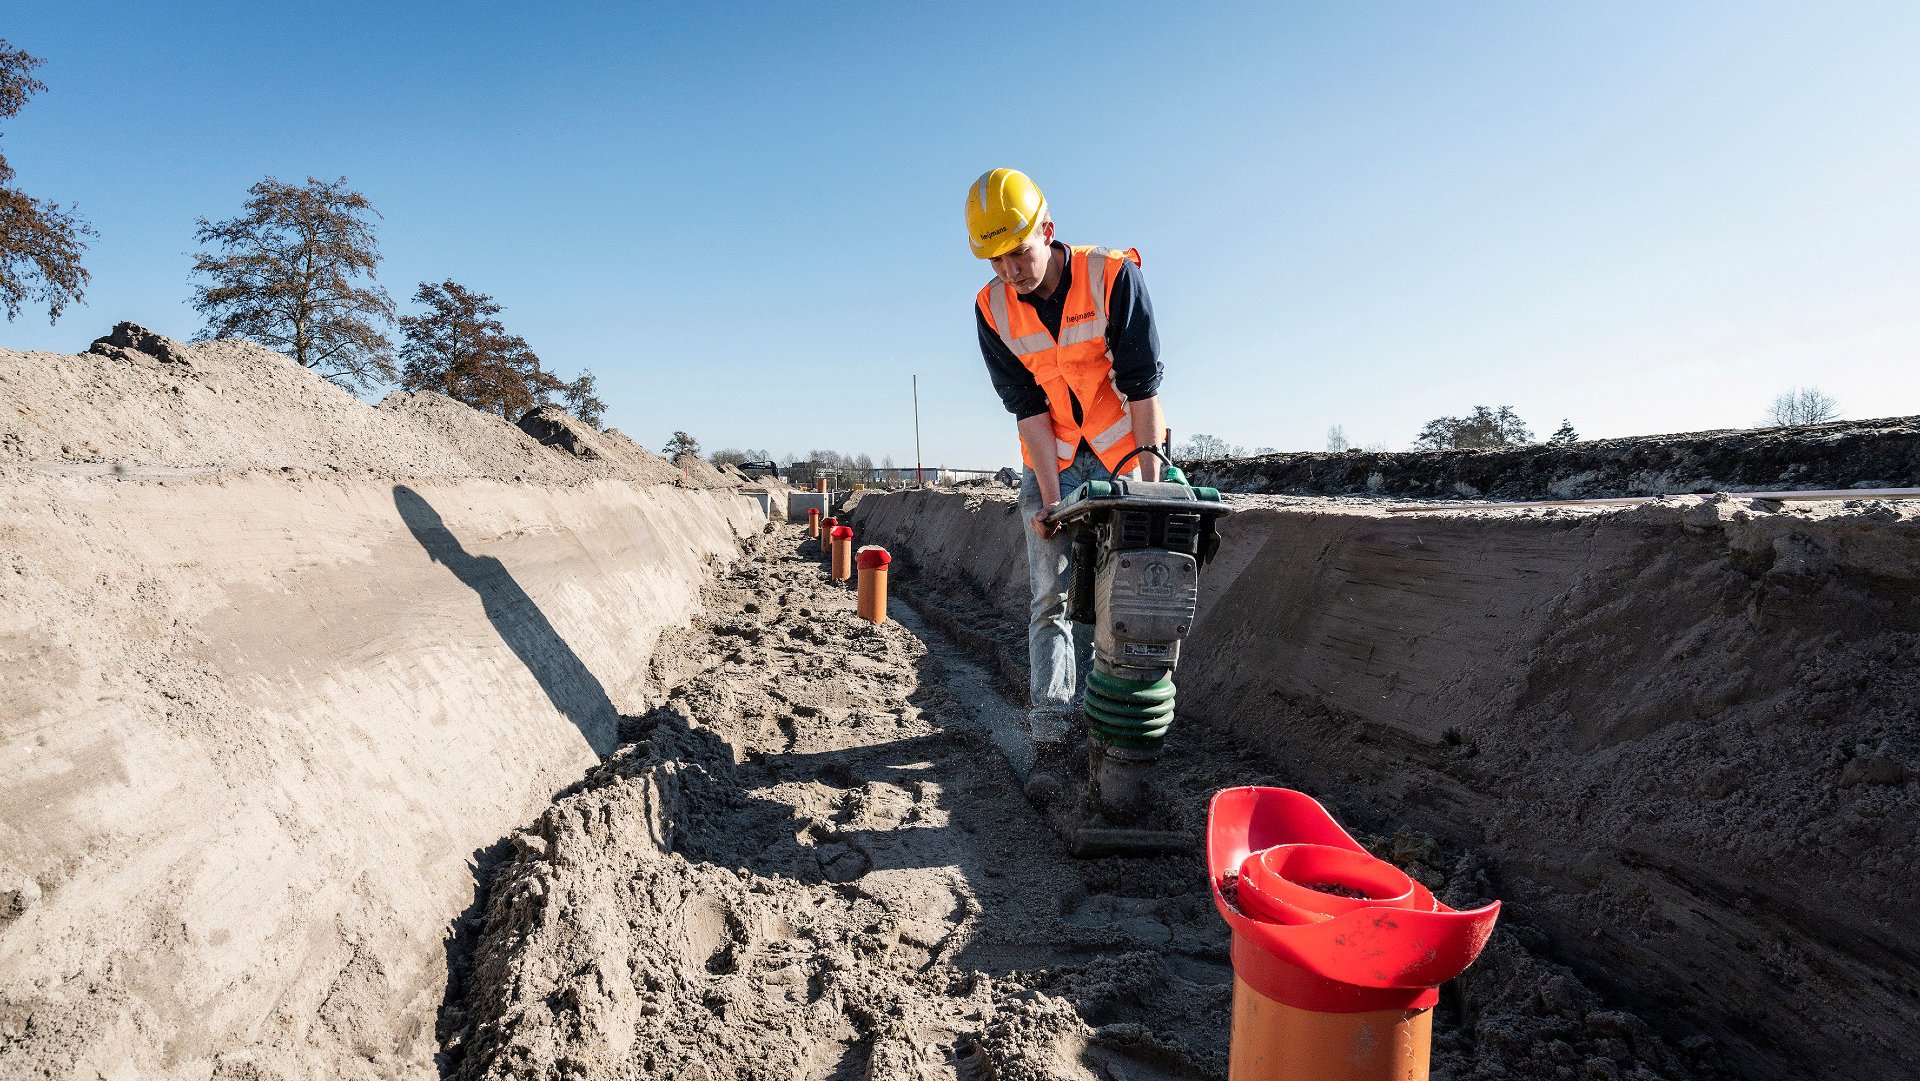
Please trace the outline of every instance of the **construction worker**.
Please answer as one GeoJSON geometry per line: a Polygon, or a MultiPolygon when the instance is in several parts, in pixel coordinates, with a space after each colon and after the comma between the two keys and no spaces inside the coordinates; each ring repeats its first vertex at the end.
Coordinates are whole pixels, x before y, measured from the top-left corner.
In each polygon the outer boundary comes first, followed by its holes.
{"type": "MultiPolygon", "coordinates": [[[[1046,520],[1065,492],[1116,469],[1137,447],[1159,447],[1166,426],[1157,393],[1161,377],[1158,340],[1137,250],[1070,246],[1058,242],[1047,203],[1036,183],[1019,171],[999,167],[982,175],[967,191],[965,219],[973,255],[990,262],[995,276],[978,292],[975,311],[979,343],[990,377],[1006,409],[1015,416],[1024,465],[1019,495],[1030,575],[1029,661],[1030,673],[1029,729],[1036,758],[1025,789],[1035,803],[1052,803],[1064,793],[1083,671],[1090,665],[1090,627],[1070,623],[1065,612],[1071,543],[1046,520]]],[[[1128,462],[1125,471],[1158,481],[1161,462],[1144,452],[1128,462]]]]}

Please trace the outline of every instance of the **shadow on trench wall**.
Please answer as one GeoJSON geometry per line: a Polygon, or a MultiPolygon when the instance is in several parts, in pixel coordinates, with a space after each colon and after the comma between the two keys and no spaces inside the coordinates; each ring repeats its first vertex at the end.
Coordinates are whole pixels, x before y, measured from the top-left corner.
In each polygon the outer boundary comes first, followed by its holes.
{"type": "Polygon", "coordinates": [[[469,553],[447,528],[439,513],[419,493],[404,485],[395,485],[392,494],[401,519],[429,556],[479,595],[486,616],[503,641],[529,670],[555,708],[572,722],[596,753],[603,757],[617,746],[619,716],[605,689],[499,559],[469,553]]]}

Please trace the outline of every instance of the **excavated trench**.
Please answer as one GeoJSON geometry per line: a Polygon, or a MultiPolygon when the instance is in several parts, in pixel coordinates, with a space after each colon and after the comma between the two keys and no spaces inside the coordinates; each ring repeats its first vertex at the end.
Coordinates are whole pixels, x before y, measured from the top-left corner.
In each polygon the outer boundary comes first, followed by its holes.
{"type": "MultiPolygon", "coordinates": [[[[1224,1078],[1231,984],[1227,932],[1212,908],[1198,855],[1077,861],[1018,792],[1022,718],[991,655],[967,648],[971,615],[922,592],[895,598],[896,621],[875,627],[855,617],[851,592],[831,582],[799,528],[782,526],[751,542],[744,558],[708,588],[693,626],[660,641],[646,697],[662,704],[623,726],[624,745],[530,825],[502,842],[477,904],[462,921],[440,1030],[443,1069],[460,1078],[1224,1078]]],[[[1705,1078],[1722,1076],[1711,1046],[1674,1047],[1541,955],[1539,932],[1509,920],[1471,973],[1448,990],[1437,1013],[1435,1078],[1705,1078]]],[[[1175,746],[1162,779],[1176,822],[1197,835],[1206,796],[1226,784],[1279,782],[1263,756],[1229,741],[1175,746]]],[[[1405,830],[1362,838],[1458,905],[1492,893],[1477,855],[1405,830]]]]}
{"type": "MultiPolygon", "coordinates": [[[[617,433],[591,431],[549,409],[514,426],[427,393],[364,404],[283,357],[237,342],[149,347],[134,340],[81,356],[1,353],[0,618],[0,1077],[249,1079],[430,1077],[1211,1078],[1223,1075],[1231,970],[1198,856],[1078,862],[1018,794],[1025,574],[1012,503],[977,493],[870,494],[849,509],[861,539],[895,551],[897,623],[866,625],[791,526],[769,530],[738,476],[661,461],[617,433]]],[[[1160,778],[1171,817],[1197,838],[1207,796],[1229,784],[1274,783],[1311,791],[1371,846],[1457,906],[1495,895],[1508,905],[1482,959],[1444,991],[1435,1017],[1437,1079],[1912,1077],[1919,932],[1908,899],[1920,871],[1920,510],[1866,499],[1808,508],[1710,496],[1605,512],[1389,514],[1370,500],[1248,498],[1231,521],[1179,673],[1181,714],[1160,778]]]]}

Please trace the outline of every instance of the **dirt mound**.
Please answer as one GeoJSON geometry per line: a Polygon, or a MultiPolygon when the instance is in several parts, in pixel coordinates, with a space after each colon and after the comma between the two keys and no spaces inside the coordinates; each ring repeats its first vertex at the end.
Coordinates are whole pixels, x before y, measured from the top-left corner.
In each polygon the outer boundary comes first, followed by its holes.
{"type": "MultiPolygon", "coordinates": [[[[1920,637],[1920,507],[1870,500],[1802,505],[1685,497],[1635,508],[1387,515],[1372,507],[1302,499],[1229,517],[1180,673],[1182,747],[1236,739],[1261,750],[1269,776],[1324,797],[1358,826],[1416,828],[1481,861],[1515,924],[1537,929],[1540,956],[1568,966],[1597,994],[1642,1016],[1678,1048],[1719,1047],[1742,1077],[1900,1076],[1909,1048],[1906,993],[1920,931],[1903,898],[1920,865],[1901,839],[1920,832],[1920,688],[1907,661],[1920,637]]],[[[988,640],[997,617],[1004,664],[1016,667],[1025,598],[1017,519],[1009,502],[938,493],[872,494],[858,504],[854,527],[917,573],[912,588],[979,594],[984,609],[960,620],[988,640]]]]}
{"type": "Polygon", "coordinates": [[[605,462],[622,469],[630,476],[655,483],[682,483],[687,479],[667,461],[643,448],[617,429],[597,430],[554,406],[542,405],[522,416],[518,422],[518,427],[543,445],[558,448],[578,458],[596,462],[605,462]]]}
{"type": "Polygon", "coordinates": [[[596,479],[706,486],[615,432],[592,433],[557,410],[536,411],[543,433],[538,439],[500,418],[435,394],[394,392],[375,407],[265,347],[235,339],[184,345],[131,324],[121,324],[84,354],[0,352],[0,464],[51,469],[88,464],[179,471],[227,471],[261,468],[368,474],[393,478],[482,478],[547,485],[568,485],[596,479]],[[539,442],[555,429],[571,431],[571,445],[591,449],[591,454],[554,453],[539,442]]]}
{"type": "Polygon", "coordinates": [[[744,475],[731,467],[719,468],[697,454],[683,454],[675,456],[672,462],[673,467],[681,471],[693,483],[701,487],[739,487],[747,481],[744,475]]]}
{"type": "Polygon", "coordinates": [[[1537,500],[1719,492],[1900,487],[1920,486],[1920,416],[1777,428],[1672,434],[1473,451],[1300,453],[1190,463],[1193,482],[1246,493],[1537,500]]]}

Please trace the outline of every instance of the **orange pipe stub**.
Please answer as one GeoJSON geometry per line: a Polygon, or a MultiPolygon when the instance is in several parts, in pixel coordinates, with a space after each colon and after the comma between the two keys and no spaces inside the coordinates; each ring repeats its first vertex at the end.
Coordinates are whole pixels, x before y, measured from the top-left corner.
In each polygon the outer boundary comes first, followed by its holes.
{"type": "Polygon", "coordinates": [[[838,525],[835,517],[829,516],[822,518],[817,538],[823,558],[831,560],[831,536],[833,529],[838,525]]]}
{"type": "Polygon", "coordinates": [[[1429,1077],[1432,1021],[1431,1009],[1328,1013],[1296,1008],[1262,995],[1236,976],[1233,989],[1229,1075],[1230,1081],[1424,1081],[1429,1077]]]}
{"type": "Polygon", "coordinates": [[[832,573],[834,580],[844,582],[853,576],[853,547],[852,543],[853,531],[848,525],[836,525],[831,529],[832,573]]]}
{"type": "Polygon", "coordinates": [[[808,534],[810,539],[818,539],[821,527],[821,513],[819,509],[810,507],[807,511],[808,517],[808,534]]]}
{"type": "Polygon", "coordinates": [[[885,623],[890,554],[882,547],[869,545],[858,549],[855,555],[858,572],[857,597],[857,612],[860,617],[875,623],[885,623]]]}

